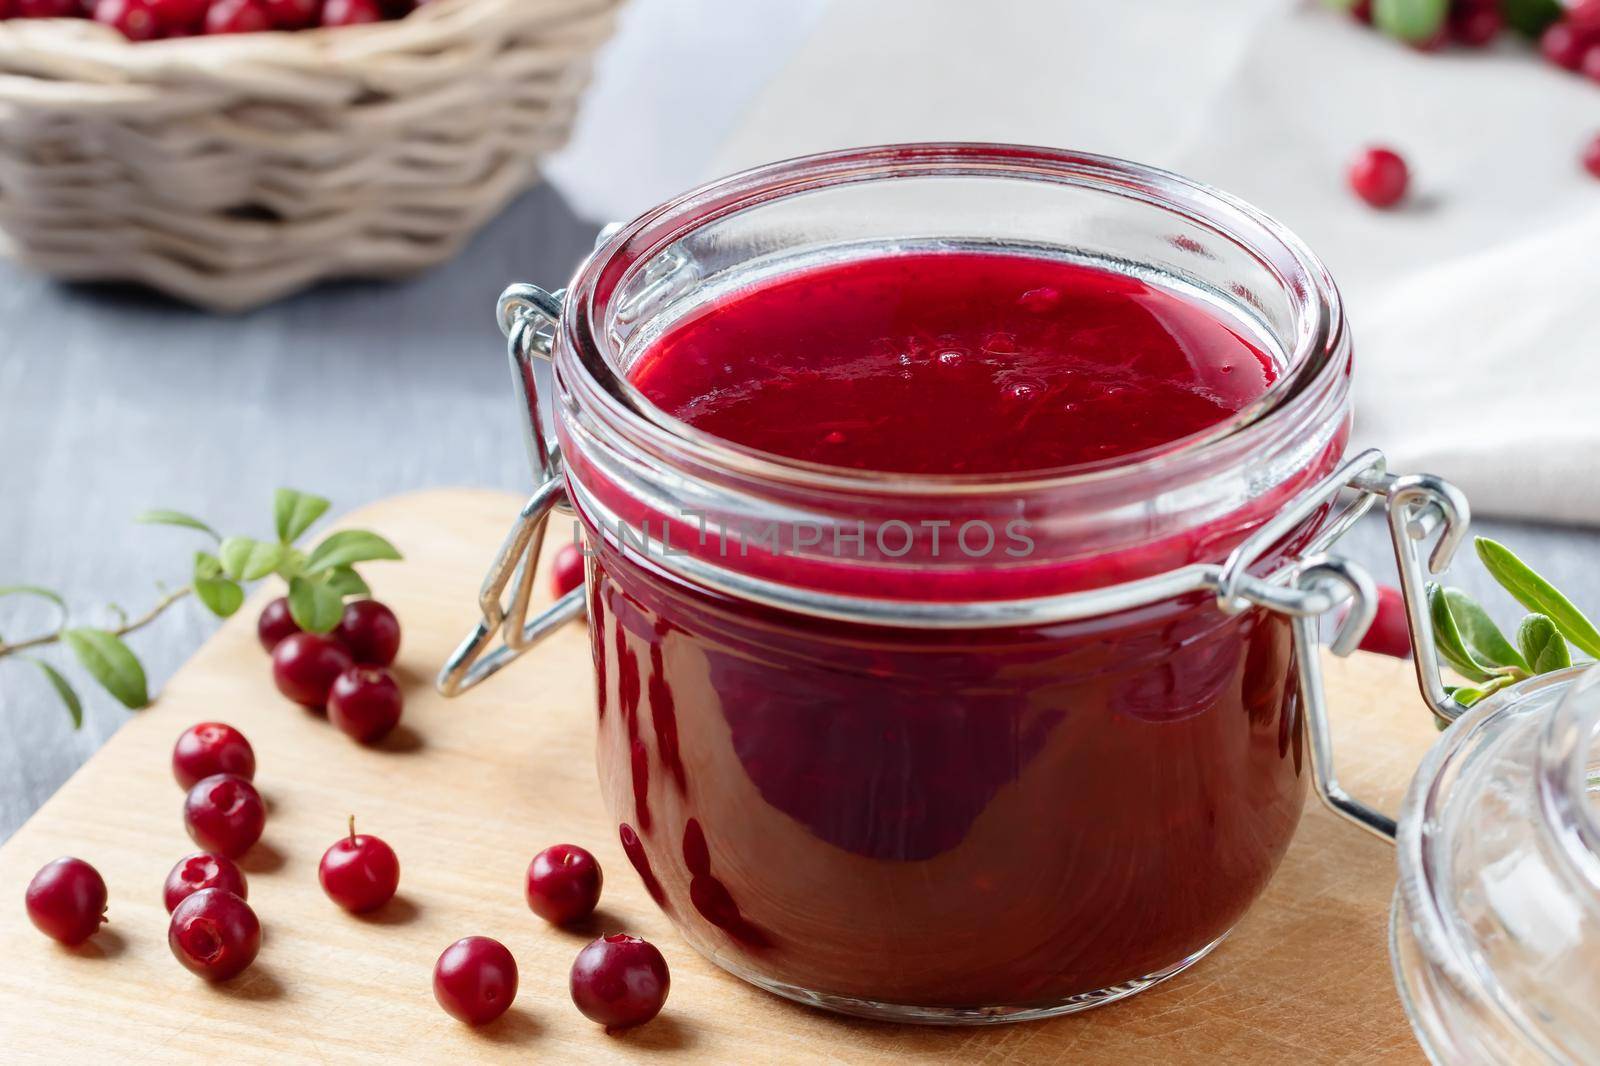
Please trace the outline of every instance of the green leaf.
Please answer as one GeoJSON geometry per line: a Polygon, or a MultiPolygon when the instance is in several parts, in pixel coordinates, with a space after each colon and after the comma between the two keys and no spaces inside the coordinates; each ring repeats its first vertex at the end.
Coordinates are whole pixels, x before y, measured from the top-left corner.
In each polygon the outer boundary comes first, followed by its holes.
{"type": "Polygon", "coordinates": [[[243,588],[236,582],[227,578],[196,578],[193,585],[196,596],[212,613],[222,618],[230,617],[238,611],[244,602],[245,594],[243,588]]]}
{"type": "Polygon", "coordinates": [[[149,704],[146,676],[140,662],[121,639],[108,631],[85,627],[63,630],[62,639],[89,673],[121,703],[131,709],[141,709],[149,704]]]}
{"type": "Polygon", "coordinates": [[[353,568],[346,566],[335,568],[328,572],[326,580],[328,585],[344,597],[355,596],[369,596],[372,590],[353,568]]]}
{"type": "Polygon", "coordinates": [[[277,573],[287,581],[291,580],[305,572],[306,553],[298,548],[286,547],[277,569],[277,573]]]}
{"type": "Polygon", "coordinates": [[[1444,592],[1463,643],[1476,662],[1487,667],[1515,667],[1526,670],[1528,665],[1521,653],[1508,640],[1481,606],[1463,591],[1447,587],[1444,592]]]}
{"type": "Polygon", "coordinates": [[[219,577],[223,574],[222,562],[216,556],[206,552],[196,552],[194,560],[193,575],[196,582],[219,577]]]}
{"type": "Polygon", "coordinates": [[[15,585],[13,586],[0,586],[0,598],[21,595],[31,596],[48,600],[58,609],[57,626],[64,624],[68,615],[68,608],[66,602],[58,593],[42,587],[30,585],[15,585]]]}
{"type": "Polygon", "coordinates": [[[334,533],[324,540],[312,551],[305,564],[305,571],[309,574],[366,561],[381,560],[399,560],[403,556],[386,540],[373,532],[362,530],[347,530],[334,533]]]}
{"type": "Polygon", "coordinates": [[[296,577],[291,581],[288,599],[292,617],[304,631],[319,633],[328,633],[337,625],[343,613],[343,597],[325,581],[309,577],[296,577]]]}
{"type": "Polygon", "coordinates": [[[225,573],[235,580],[254,581],[273,573],[281,562],[285,548],[279,544],[258,541],[245,537],[230,537],[221,542],[218,553],[225,573]]]}
{"type": "Polygon", "coordinates": [[[330,508],[330,501],[324,498],[286,488],[279,488],[275,495],[275,523],[280,542],[285,545],[292,544],[330,508]]]}
{"type": "Polygon", "coordinates": [[[1503,15],[1508,25],[1523,35],[1536,38],[1542,34],[1549,26],[1563,17],[1564,11],[1558,0],[1502,0],[1501,5],[1503,15]]]}
{"type": "Polygon", "coordinates": [[[1505,676],[1494,678],[1480,686],[1474,687],[1463,686],[1450,690],[1451,698],[1464,707],[1470,707],[1499,691],[1517,682],[1516,678],[1505,676]]]}
{"type": "Polygon", "coordinates": [[[1529,611],[1548,616],[1563,636],[1580,650],[1593,657],[1600,658],[1600,630],[1562,594],[1503,545],[1486,538],[1476,538],[1476,547],[1480,560],[1498,582],[1529,611]]]}
{"type": "Polygon", "coordinates": [[[1567,668],[1571,665],[1571,654],[1566,642],[1552,620],[1544,615],[1535,613],[1525,617],[1519,627],[1517,634],[1517,641],[1529,665],[1530,672],[1537,675],[1567,668]]]}
{"type": "Polygon", "coordinates": [[[221,536],[206,523],[190,515],[172,510],[159,509],[145,512],[136,517],[137,522],[145,524],[158,524],[182,527],[200,531],[220,542],[221,536]]]}
{"type": "Polygon", "coordinates": [[[75,731],[81,729],[83,722],[83,708],[80,699],[72,685],[50,664],[40,659],[28,657],[31,662],[38,666],[52,686],[69,713],[75,731]]]}
{"type": "Polygon", "coordinates": [[[1407,42],[1424,42],[1435,36],[1444,25],[1449,9],[1449,0],[1373,0],[1373,22],[1382,32],[1407,42]]]}
{"type": "Polygon", "coordinates": [[[1492,677],[1485,666],[1477,662],[1466,646],[1453,614],[1450,602],[1445,590],[1436,583],[1429,583],[1426,588],[1427,600],[1438,652],[1450,667],[1463,677],[1474,682],[1486,682],[1492,677]]]}

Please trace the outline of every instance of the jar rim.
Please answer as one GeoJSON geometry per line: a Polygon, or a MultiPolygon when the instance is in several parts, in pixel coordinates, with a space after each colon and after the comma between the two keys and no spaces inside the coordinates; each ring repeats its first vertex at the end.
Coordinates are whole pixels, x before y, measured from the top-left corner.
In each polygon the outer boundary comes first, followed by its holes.
{"type": "Polygon", "coordinates": [[[687,447],[703,460],[752,478],[835,489],[919,496],[1006,494],[1064,488],[1141,475],[1176,458],[1201,457],[1302,405],[1317,383],[1339,373],[1347,329],[1341,297],[1326,267],[1301,239],[1265,212],[1219,189],[1163,169],[1103,155],[1037,146],[984,142],[910,142],[805,155],[752,168],[698,186],[639,215],[602,241],[583,263],[568,288],[561,328],[573,361],[558,361],[557,371],[581,369],[593,386],[583,394],[641,439],[669,451],[687,447]],[[1033,179],[1112,193],[1163,207],[1235,241],[1268,267],[1301,308],[1292,345],[1283,344],[1286,372],[1258,399],[1209,428],[1141,452],[1053,470],[974,474],[912,474],[826,465],[765,452],[707,433],[661,410],[631,383],[601,343],[606,333],[596,318],[598,292],[614,290],[635,270],[695,229],[750,208],[814,190],[899,177],[986,177],[1033,179]],[[1289,265],[1294,277],[1286,277],[1279,264],[1289,265]]]}

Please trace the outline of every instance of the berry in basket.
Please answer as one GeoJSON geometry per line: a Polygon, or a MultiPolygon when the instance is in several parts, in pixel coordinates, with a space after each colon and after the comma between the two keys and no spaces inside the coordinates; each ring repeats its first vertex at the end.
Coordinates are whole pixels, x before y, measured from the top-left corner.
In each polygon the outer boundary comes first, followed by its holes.
{"type": "Polygon", "coordinates": [[[0,18],[90,18],[115,28],[131,41],[209,34],[226,34],[343,26],[402,18],[427,0],[0,0],[0,18]]]}

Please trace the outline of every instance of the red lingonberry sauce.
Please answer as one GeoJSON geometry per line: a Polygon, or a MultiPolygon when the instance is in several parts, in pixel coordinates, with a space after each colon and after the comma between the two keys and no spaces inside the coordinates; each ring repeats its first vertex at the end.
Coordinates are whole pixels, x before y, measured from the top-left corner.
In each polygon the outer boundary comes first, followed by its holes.
{"type": "Polygon", "coordinates": [[[916,474],[985,474],[1054,469],[1113,459],[1176,441],[1217,424],[1263,394],[1277,374],[1270,358],[1203,307],[1130,276],[1067,262],[1004,254],[931,252],[858,260],[799,273],[726,299],[666,333],[635,365],[629,378],[656,405],[701,430],[761,451],[827,465],[916,474]]]}
{"type": "MultiPolygon", "coordinates": [[[[602,782],[632,863],[696,945],[750,974],[823,994],[933,1007],[1046,1006],[1168,968],[1223,935],[1260,892],[1287,846],[1304,800],[1300,724],[1291,689],[1288,624],[1260,610],[1227,618],[1202,594],[1081,621],[1003,628],[931,629],[839,623],[712,595],[620,556],[611,542],[597,537],[590,595],[602,782]]],[[[1045,258],[973,252],[917,252],[810,268],[730,295],[669,328],[635,361],[630,380],[668,414],[742,446],[814,463],[917,475],[1006,474],[1126,461],[1214,428],[1264,395],[1278,376],[1273,359],[1204,303],[1126,275],[1045,258]]],[[[1196,535],[1099,555],[1091,544],[1066,578],[1041,561],[1023,590],[1095,587],[1223,554],[1281,501],[1255,501],[1196,535]]],[[[865,596],[887,595],[882,569],[856,567],[825,575],[834,590],[865,596]]],[[[781,555],[760,560],[763,576],[801,579],[803,561],[781,555]]],[[[993,595],[995,570],[976,565],[956,594],[993,595]]],[[[1308,459],[1307,477],[1325,472],[1334,454],[1308,459]]]]}

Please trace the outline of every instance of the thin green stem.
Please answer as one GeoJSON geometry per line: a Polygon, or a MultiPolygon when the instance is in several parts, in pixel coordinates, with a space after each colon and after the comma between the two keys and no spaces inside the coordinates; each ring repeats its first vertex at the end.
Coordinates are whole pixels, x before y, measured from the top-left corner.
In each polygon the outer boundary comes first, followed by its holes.
{"type": "MultiPolygon", "coordinates": [[[[188,585],[164,595],[145,614],[130,620],[124,619],[117,628],[110,630],[114,635],[121,637],[147,626],[173,605],[189,595],[192,590],[188,585]]],[[[0,658],[31,649],[57,643],[61,640],[61,628],[53,632],[14,643],[0,642],[0,658]]]]}

